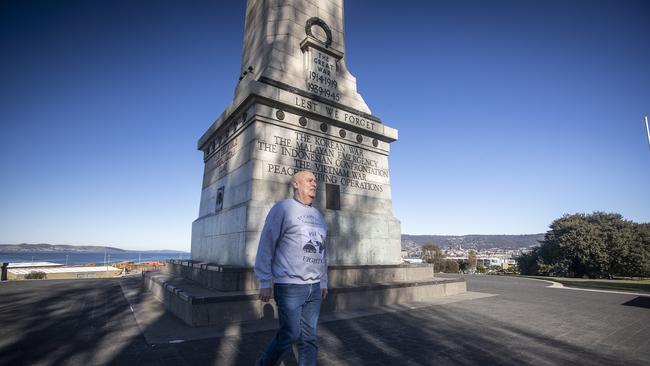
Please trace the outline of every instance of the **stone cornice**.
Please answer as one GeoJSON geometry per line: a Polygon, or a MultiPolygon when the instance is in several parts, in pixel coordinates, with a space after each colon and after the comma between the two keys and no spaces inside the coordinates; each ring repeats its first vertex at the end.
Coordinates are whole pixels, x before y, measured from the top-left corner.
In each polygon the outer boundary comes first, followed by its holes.
{"type": "MultiPolygon", "coordinates": [[[[258,97],[262,99],[266,99],[279,104],[285,104],[291,109],[301,109],[294,106],[291,99],[297,97],[306,98],[345,112],[370,122],[378,128],[364,131],[374,135],[383,136],[385,140],[391,142],[398,139],[397,130],[382,123],[379,118],[322,98],[282,83],[268,79],[264,79],[261,81],[253,81],[249,84],[250,88],[245,98],[240,98],[233,101],[217,119],[206,131],[197,142],[197,149],[202,150],[204,146],[222,126],[226,126],[227,122],[244,110],[258,97]]],[[[305,111],[308,113],[315,114],[321,117],[332,119],[345,125],[349,125],[353,129],[359,129],[359,127],[344,120],[331,117],[324,113],[315,111],[305,111]]]]}

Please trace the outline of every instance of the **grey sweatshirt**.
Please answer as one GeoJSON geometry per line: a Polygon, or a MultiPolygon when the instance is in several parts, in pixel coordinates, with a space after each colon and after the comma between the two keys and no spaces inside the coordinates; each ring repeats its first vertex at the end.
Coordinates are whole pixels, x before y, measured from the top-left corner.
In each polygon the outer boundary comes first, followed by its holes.
{"type": "Polygon", "coordinates": [[[260,282],[260,288],[269,288],[273,278],[275,283],[294,284],[310,284],[320,282],[320,288],[327,288],[327,254],[325,246],[325,241],[328,228],[321,213],[315,208],[301,203],[295,199],[288,199],[276,203],[269,212],[262,230],[255,263],[255,273],[260,282]]]}

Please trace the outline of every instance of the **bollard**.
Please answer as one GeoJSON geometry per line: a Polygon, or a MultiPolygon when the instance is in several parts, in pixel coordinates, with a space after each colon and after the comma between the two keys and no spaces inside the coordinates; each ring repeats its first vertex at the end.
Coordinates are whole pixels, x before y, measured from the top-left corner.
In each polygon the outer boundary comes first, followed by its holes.
{"type": "Polygon", "coordinates": [[[9,263],[5,262],[3,262],[1,268],[1,272],[0,281],[7,281],[7,270],[9,263]]]}

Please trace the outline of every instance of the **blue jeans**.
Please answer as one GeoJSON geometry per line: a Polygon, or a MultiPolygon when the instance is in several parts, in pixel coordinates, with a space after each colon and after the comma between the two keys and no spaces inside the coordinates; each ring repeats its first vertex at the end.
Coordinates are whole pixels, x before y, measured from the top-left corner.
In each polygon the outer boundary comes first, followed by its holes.
{"type": "Polygon", "coordinates": [[[261,358],[261,364],[265,366],[275,365],[285,351],[297,342],[299,353],[299,365],[316,365],[317,355],[317,324],[322,301],[319,282],[314,284],[274,284],[274,298],[277,305],[280,328],[261,358]]]}

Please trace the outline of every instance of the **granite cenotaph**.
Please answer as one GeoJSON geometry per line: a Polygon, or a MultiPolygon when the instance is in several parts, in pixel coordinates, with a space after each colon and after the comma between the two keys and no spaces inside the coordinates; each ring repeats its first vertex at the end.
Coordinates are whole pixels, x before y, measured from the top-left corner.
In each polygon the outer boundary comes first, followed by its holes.
{"type": "Polygon", "coordinates": [[[429,265],[403,265],[400,258],[400,222],[393,216],[389,162],[390,145],[398,139],[397,130],[390,127],[372,112],[357,89],[356,80],[346,65],[343,8],[343,0],[248,0],[246,12],[242,64],[233,100],[225,110],[198,140],[197,148],[202,151],[205,165],[198,218],[192,224],[191,261],[170,261],[165,275],[151,275],[144,281],[172,311],[191,325],[217,324],[262,318],[263,311],[255,296],[257,283],[252,271],[260,234],[266,215],[275,202],[291,197],[290,180],[295,171],[312,170],[319,183],[316,205],[323,214],[330,229],[327,242],[331,296],[324,305],[325,310],[338,310],[413,301],[466,291],[463,280],[434,280],[429,265]],[[244,303],[247,310],[236,314],[235,309],[244,303]],[[200,291],[184,290],[198,285],[203,287],[200,291]]]}

